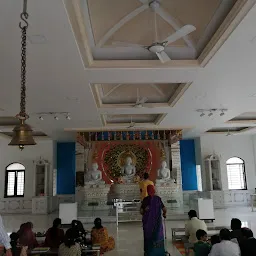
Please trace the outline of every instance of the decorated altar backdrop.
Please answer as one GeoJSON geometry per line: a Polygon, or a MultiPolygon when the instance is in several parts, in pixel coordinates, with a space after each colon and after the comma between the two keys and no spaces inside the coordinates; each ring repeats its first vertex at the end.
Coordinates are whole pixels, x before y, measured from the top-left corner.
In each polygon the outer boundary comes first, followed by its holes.
{"type": "Polygon", "coordinates": [[[84,184],[86,173],[89,173],[92,168],[92,164],[97,163],[96,167],[102,174],[102,178],[107,184],[123,182],[123,175],[121,172],[126,165],[125,160],[130,162],[130,168],[136,169],[136,175],[132,177],[134,181],[142,179],[145,172],[149,173],[151,181],[155,181],[157,177],[157,170],[159,169],[161,160],[167,160],[168,168],[172,169],[172,165],[170,161],[172,157],[170,157],[171,151],[171,144],[175,145],[181,138],[181,130],[160,130],[140,131],[130,130],[128,131],[112,131],[90,132],[81,132],[77,133],[76,161],[76,172],[77,186],[83,186],[84,184]]]}
{"type": "Polygon", "coordinates": [[[148,172],[151,178],[154,182],[157,176],[157,169],[159,168],[160,158],[160,152],[158,146],[153,142],[141,142],[137,143],[133,142],[124,142],[118,141],[116,142],[99,142],[95,144],[92,150],[93,154],[97,154],[96,160],[94,159],[95,155],[89,158],[88,165],[91,166],[92,162],[96,161],[102,171],[104,181],[109,184],[113,181],[117,182],[119,177],[121,176],[120,170],[124,163],[123,162],[126,157],[129,156],[131,157],[136,168],[137,175],[139,175],[142,179],[144,172],[148,172]]]}

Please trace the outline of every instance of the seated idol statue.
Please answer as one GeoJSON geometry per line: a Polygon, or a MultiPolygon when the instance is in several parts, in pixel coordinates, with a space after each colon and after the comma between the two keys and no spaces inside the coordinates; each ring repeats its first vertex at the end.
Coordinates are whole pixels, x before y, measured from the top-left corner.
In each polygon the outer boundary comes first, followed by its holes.
{"type": "Polygon", "coordinates": [[[127,156],[125,160],[125,164],[121,169],[121,173],[123,177],[124,182],[127,183],[133,183],[134,181],[134,177],[136,173],[136,168],[132,163],[132,158],[128,156],[128,158],[127,156]]]}
{"type": "Polygon", "coordinates": [[[93,185],[100,184],[105,184],[104,180],[102,180],[102,173],[99,169],[98,171],[98,165],[95,161],[92,165],[92,169],[87,172],[85,178],[85,184],[89,184],[93,185]]]}
{"type": "Polygon", "coordinates": [[[165,182],[170,182],[174,183],[174,181],[171,177],[171,173],[170,169],[167,168],[167,164],[166,161],[162,161],[161,164],[161,166],[159,170],[158,168],[157,174],[157,178],[156,183],[158,184],[167,183],[165,182]]]}

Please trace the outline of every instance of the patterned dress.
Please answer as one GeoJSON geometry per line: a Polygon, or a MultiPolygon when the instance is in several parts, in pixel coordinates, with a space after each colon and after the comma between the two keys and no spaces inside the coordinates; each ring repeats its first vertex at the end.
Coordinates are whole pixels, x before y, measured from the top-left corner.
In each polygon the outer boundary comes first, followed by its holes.
{"type": "Polygon", "coordinates": [[[64,245],[66,244],[62,243],[59,248],[58,255],[61,256],[81,256],[81,249],[79,244],[77,243],[69,248],[70,247],[68,247],[64,245]]]}
{"type": "Polygon", "coordinates": [[[99,244],[101,249],[100,248],[100,253],[102,254],[108,251],[113,250],[115,246],[115,242],[113,237],[109,237],[108,234],[107,229],[103,227],[99,229],[93,228],[91,234],[92,240],[92,244],[99,244]]]}

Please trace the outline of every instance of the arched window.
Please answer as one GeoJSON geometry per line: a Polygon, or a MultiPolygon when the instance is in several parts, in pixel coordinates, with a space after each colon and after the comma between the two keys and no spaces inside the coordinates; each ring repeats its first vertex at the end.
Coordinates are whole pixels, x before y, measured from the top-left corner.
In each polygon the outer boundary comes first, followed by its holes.
{"type": "Polygon", "coordinates": [[[236,157],[232,157],[226,161],[227,170],[228,182],[228,187],[231,191],[232,189],[236,190],[241,189],[239,190],[246,189],[247,189],[246,179],[245,166],[244,161],[240,158],[236,157]]]}
{"type": "Polygon", "coordinates": [[[22,164],[18,163],[12,163],[6,167],[6,171],[5,190],[5,197],[24,197],[25,174],[25,168],[22,164]]]}

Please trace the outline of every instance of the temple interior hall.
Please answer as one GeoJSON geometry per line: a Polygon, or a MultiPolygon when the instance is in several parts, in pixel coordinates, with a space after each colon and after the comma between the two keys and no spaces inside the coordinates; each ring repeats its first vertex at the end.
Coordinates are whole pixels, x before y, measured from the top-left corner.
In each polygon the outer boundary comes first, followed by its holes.
{"type": "MultiPolygon", "coordinates": [[[[54,226],[53,221],[59,217],[65,234],[58,244],[59,250],[68,248],[65,243],[74,228],[71,222],[82,224],[85,244],[79,242],[82,255],[129,256],[146,255],[165,256],[167,251],[172,256],[193,255],[196,246],[187,230],[188,222],[196,217],[206,223],[208,238],[224,230],[232,235],[231,219],[240,219],[242,233],[246,227],[256,233],[256,85],[256,0],[0,0],[0,55],[2,62],[0,71],[0,212],[7,235],[17,231],[20,237],[16,242],[22,249],[21,234],[28,228],[36,242],[27,250],[28,255],[58,255],[58,249],[46,244],[47,230],[54,226]],[[95,233],[103,229],[107,234],[103,244],[95,233]],[[153,250],[163,248],[165,254],[152,254],[153,250]],[[153,233],[157,226],[157,238],[153,233]]],[[[238,247],[243,256],[241,243],[238,247]]]]}

